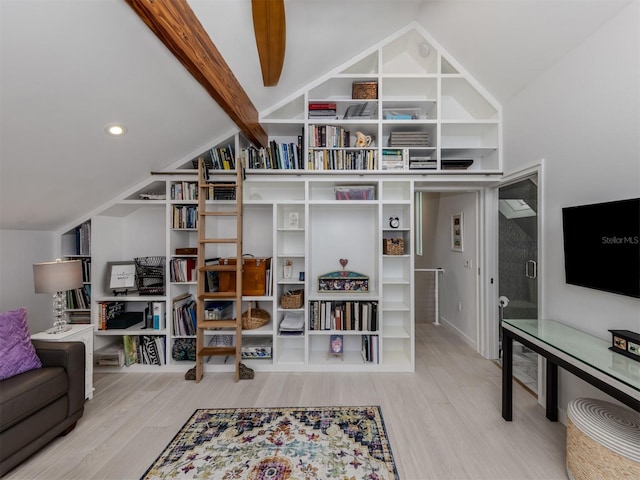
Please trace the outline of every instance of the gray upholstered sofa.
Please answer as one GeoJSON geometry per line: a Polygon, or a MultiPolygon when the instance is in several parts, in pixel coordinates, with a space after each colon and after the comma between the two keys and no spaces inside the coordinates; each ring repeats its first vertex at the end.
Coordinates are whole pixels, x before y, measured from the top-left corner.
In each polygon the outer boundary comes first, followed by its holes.
{"type": "Polygon", "coordinates": [[[71,431],[84,413],[85,387],[85,345],[80,342],[48,342],[35,340],[33,344],[42,363],[42,368],[34,369],[0,381],[0,477],[59,435],[64,435],[71,431]]]}

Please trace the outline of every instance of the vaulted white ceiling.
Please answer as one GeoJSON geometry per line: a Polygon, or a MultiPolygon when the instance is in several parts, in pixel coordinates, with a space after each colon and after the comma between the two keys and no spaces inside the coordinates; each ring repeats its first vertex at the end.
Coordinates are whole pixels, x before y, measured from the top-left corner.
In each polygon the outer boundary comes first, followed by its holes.
{"type": "MultiPolygon", "coordinates": [[[[233,123],[123,0],[0,0],[0,229],[54,230],[78,219],[149,175],[192,153],[234,127],[233,123]],[[104,131],[105,125],[116,122],[127,124],[128,134],[120,138],[109,138],[104,131]]],[[[264,88],[253,34],[250,0],[189,0],[190,5],[260,112],[411,22],[418,21],[500,102],[507,102],[633,0],[286,0],[287,42],[284,66],[278,87],[264,88]]]]}

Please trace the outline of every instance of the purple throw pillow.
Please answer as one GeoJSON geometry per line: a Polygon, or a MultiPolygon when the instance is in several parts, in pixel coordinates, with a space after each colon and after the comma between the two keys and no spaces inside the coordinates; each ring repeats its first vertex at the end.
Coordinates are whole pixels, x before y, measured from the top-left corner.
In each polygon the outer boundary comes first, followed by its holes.
{"type": "Polygon", "coordinates": [[[41,362],[30,339],[27,322],[27,310],[23,307],[12,311],[0,312],[0,381],[19,374],[42,366],[41,362]]]}

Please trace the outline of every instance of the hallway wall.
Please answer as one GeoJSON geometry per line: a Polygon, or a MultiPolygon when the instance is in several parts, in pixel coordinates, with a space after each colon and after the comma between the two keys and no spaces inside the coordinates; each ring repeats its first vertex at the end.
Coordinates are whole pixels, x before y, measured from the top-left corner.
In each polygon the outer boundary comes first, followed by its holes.
{"type": "MultiPolygon", "coordinates": [[[[449,324],[471,345],[476,349],[478,342],[478,312],[477,308],[478,290],[477,261],[477,227],[476,194],[472,192],[423,192],[423,256],[416,256],[415,268],[444,268],[444,273],[440,275],[440,322],[449,324]],[[463,212],[463,252],[451,251],[451,215],[463,212]],[[464,268],[465,259],[471,262],[471,268],[464,268]]],[[[426,313],[430,303],[420,292],[428,291],[430,274],[421,274],[417,272],[416,277],[416,322],[434,321],[426,313]]]]}
{"type": "MultiPolygon", "coordinates": [[[[595,203],[640,196],[640,144],[638,137],[640,124],[640,1],[634,1],[555,66],[504,106],[504,155],[506,173],[516,171],[543,159],[544,165],[542,227],[540,268],[542,305],[541,318],[552,318],[610,341],[609,329],[625,329],[637,331],[640,314],[640,300],[633,298],[566,284],[565,280],[561,210],[566,206],[595,203]]],[[[611,399],[568,373],[560,371],[560,407],[564,409],[570,400],[580,395],[611,399]]]]}

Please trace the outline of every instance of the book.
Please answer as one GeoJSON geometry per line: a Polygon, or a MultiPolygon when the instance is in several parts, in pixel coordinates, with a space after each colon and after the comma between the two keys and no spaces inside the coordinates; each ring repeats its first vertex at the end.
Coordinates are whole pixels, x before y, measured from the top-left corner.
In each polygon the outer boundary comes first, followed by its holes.
{"type": "Polygon", "coordinates": [[[102,302],[99,304],[100,308],[99,325],[99,330],[107,330],[107,322],[115,318],[123,312],[125,308],[125,303],[121,301],[112,301],[108,302],[102,302]]]}
{"type": "Polygon", "coordinates": [[[165,315],[165,302],[153,302],[152,305],[153,325],[153,329],[157,330],[161,330],[166,328],[165,315]]]}
{"type": "Polygon", "coordinates": [[[309,104],[309,110],[336,110],[336,103],[311,102],[309,104]]]}
{"type": "Polygon", "coordinates": [[[158,365],[160,366],[164,364],[164,350],[162,337],[154,336],[141,336],[139,340],[139,355],[141,352],[142,364],[158,365]]]}
{"type": "Polygon", "coordinates": [[[124,357],[124,362],[127,367],[133,364],[138,363],[138,337],[130,335],[123,335],[124,357]]]}
{"type": "Polygon", "coordinates": [[[175,334],[180,336],[195,335],[196,333],[196,321],[195,302],[192,294],[186,293],[173,298],[172,319],[173,330],[175,334]]]}

